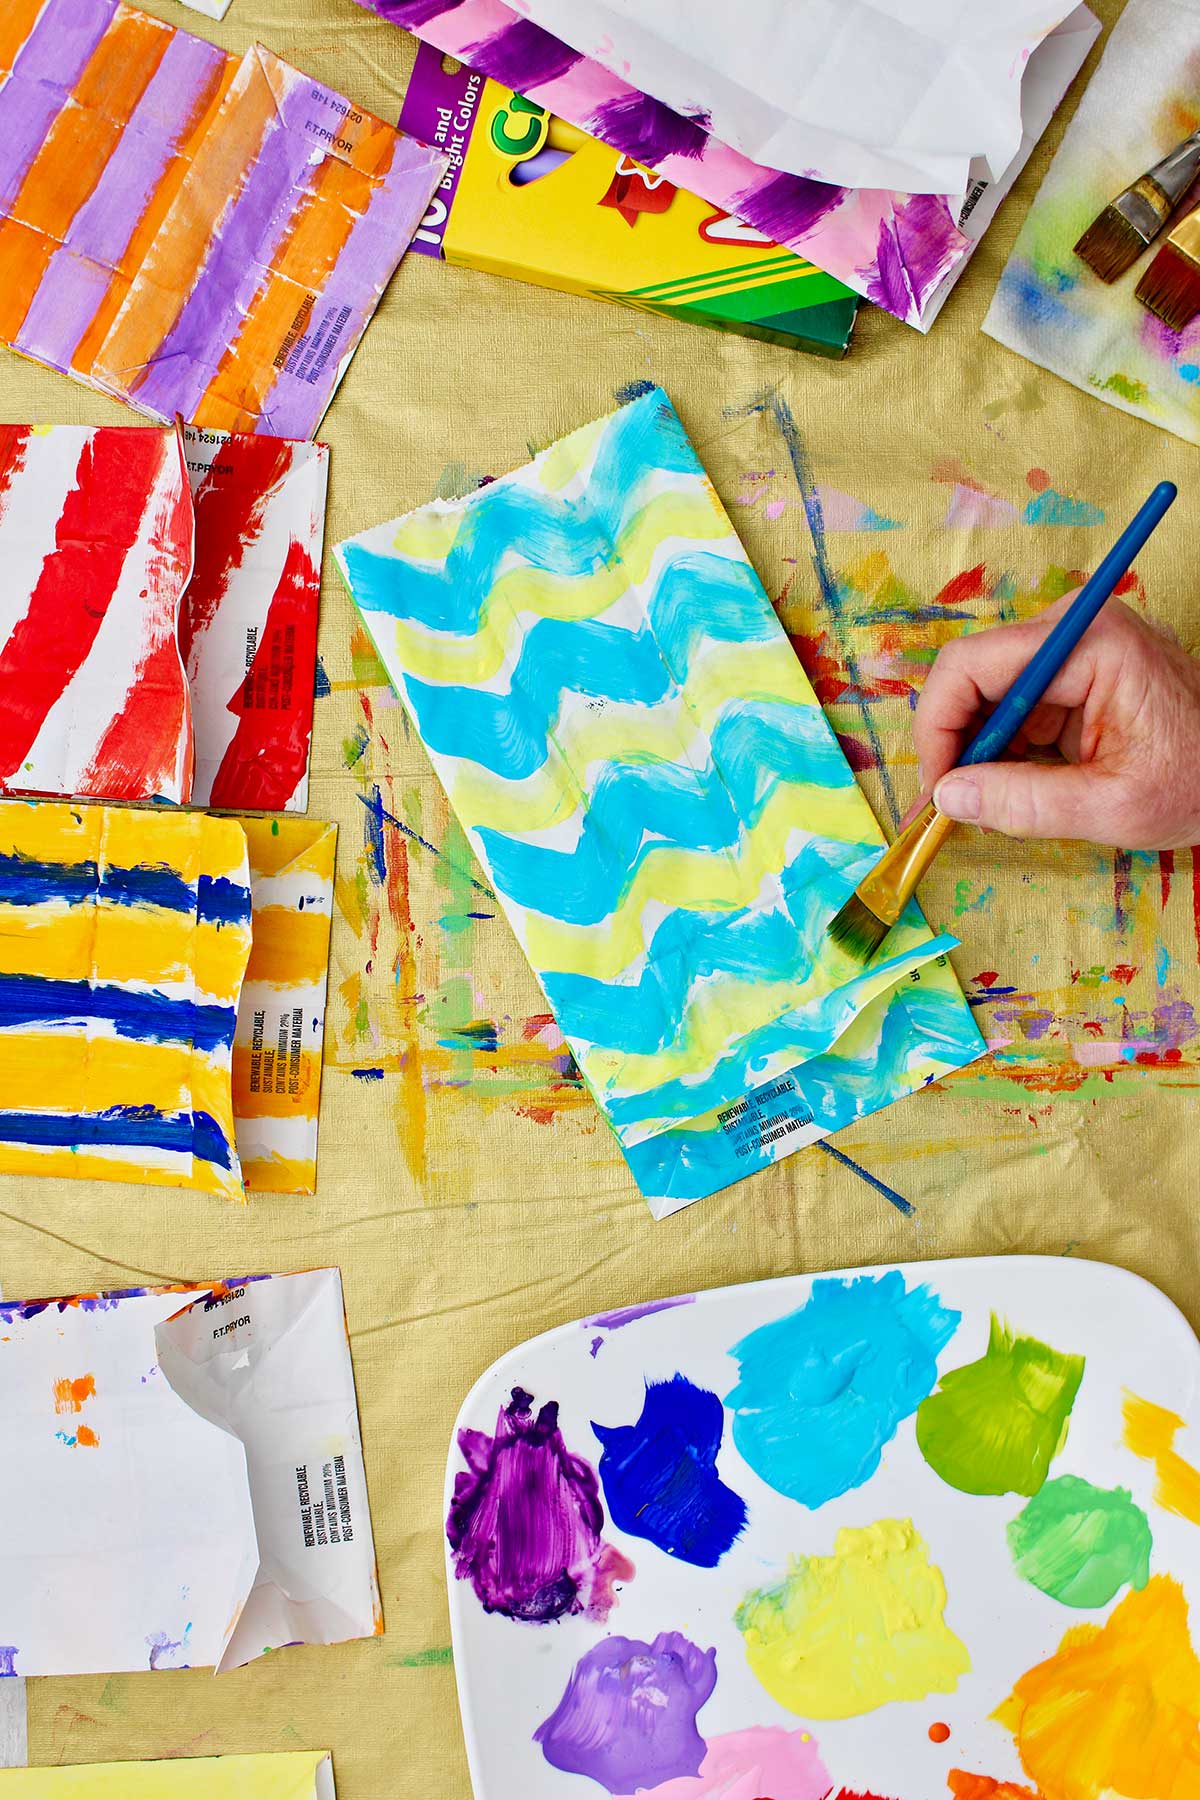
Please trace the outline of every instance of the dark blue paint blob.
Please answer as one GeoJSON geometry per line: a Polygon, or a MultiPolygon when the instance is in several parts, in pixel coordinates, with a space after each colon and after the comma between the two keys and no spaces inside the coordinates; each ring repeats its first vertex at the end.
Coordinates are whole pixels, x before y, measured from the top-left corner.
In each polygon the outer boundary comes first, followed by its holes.
{"type": "Polygon", "coordinates": [[[716,1394],[698,1387],[678,1372],[671,1380],[647,1384],[644,1407],[637,1425],[606,1427],[593,1423],[592,1429],[604,1448],[599,1470],[610,1515],[617,1528],[653,1543],[666,1553],[699,1567],[714,1568],[743,1530],[748,1515],[745,1501],[719,1479],[715,1467],[724,1429],[724,1409],[716,1394]]]}
{"type": "Polygon", "coordinates": [[[235,1009],[175,999],[154,990],[136,991],[116,986],[14,974],[0,975],[0,1027],[71,1024],[97,1021],[112,1024],[118,1036],[144,1042],[190,1043],[204,1055],[230,1045],[236,1024],[235,1009]]]}

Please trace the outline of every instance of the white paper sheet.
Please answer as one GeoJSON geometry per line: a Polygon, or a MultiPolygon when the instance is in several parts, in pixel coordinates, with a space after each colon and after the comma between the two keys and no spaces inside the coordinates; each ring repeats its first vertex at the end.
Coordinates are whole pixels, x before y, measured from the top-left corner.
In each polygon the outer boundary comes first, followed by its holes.
{"type": "Polygon", "coordinates": [[[0,1305],[0,1452],[10,1477],[0,1488],[0,1663],[25,1676],[201,1666],[229,1669],[291,1642],[337,1642],[381,1631],[375,1564],[339,1271],[328,1269],[205,1287],[0,1305]]]}
{"type": "Polygon", "coordinates": [[[1022,141],[1020,82],[1029,53],[1073,8],[1067,0],[871,0],[742,0],[735,10],[683,0],[521,0],[518,9],[571,45],[685,116],[698,118],[714,135],[765,166],[850,187],[893,189],[911,193],[966,194],[971,161],[980,157],[995,180],[1013,160],[1022,141]]]}

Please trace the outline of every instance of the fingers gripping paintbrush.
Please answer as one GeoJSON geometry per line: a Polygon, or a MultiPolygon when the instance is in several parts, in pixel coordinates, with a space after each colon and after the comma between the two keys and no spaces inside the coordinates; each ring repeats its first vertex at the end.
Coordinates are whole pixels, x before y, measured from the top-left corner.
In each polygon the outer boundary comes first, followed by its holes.
{"type": "MultiPolygon", "coordinates": [[[[1008,746],[1090,626],[1178,493],[1172,482],[1162,482],[1151,494],[963,753],[959,767],[994,761],[1008,746]]],[[[929,802],[886,851],[834,917],[828,935],[851,960],[865,967],[896,923],[921,878],[955,825],[929,802]]]]}
{"type": "Polygon", "coordinates": [[[1128,270],[1164,226],[1170,214],[1200,171],[1200,131],[1180,144],[1103,209],[1074,245],[1075,252],[1104,282],[1113,282],[1128,270]]]}

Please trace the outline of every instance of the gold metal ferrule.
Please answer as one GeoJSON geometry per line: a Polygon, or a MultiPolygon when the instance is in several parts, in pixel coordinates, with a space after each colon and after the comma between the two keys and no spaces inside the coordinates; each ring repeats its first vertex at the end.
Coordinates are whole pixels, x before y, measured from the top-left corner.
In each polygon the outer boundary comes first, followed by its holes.
{"type": "Polygon", "coordinates": [[[855,889],[858,898],[879,918],[890,926],[895,924],[917,885],[957,822],[938,812],[931,800],[895,840],[869,874],[855,889]]]}
{"type": "Polygon", "coordinates": [[[1185,216],[1172,230],[1166,241],[1200,266],[1200,208],[1196,208],[1185,216]]]}

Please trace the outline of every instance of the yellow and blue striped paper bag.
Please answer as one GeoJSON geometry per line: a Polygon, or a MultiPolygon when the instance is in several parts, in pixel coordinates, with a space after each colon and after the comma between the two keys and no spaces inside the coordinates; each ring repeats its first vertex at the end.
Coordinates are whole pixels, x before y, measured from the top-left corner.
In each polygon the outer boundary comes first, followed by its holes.
{"type": "Polygon", "coordinates": [[[338,546],[338,561],[354,599],[640,1187],[660,1216],[770,1163],[982,1054],[984,1046],[945,958],[954,939],[933,936],[914,905],[888,940],[887,957],[849,979],[826,943],[828,921],[876,857],[883,837],[763,589],[665,394],[656,390],[544,451],[532,464],[454,503],[437,502],[338,546]]]}
{"type": "Polygon", "coordinates": [[[157,1183],[243,1197],[231,1093],[231,1063],[238,1002],[251,945],[251,898],[246,836],[239,822],[198,813],[17,801],[0,802],[0,1171],[157,1183]]]}

